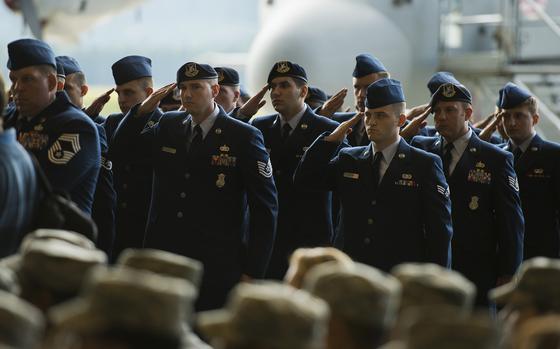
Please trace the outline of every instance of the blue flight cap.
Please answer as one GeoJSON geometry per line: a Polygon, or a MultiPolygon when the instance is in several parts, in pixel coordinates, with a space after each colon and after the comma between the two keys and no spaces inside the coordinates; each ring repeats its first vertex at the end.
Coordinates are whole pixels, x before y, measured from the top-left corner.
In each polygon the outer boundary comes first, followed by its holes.
{"type": "Polygon", "coordinates": [[[388,70],[384,66],[379,59],[370,54],[361,54],[355,57],[356,63],[355,68],[352,75],[353,77],[358,78],[374,73],[382,72],[386,72],[388,70]]]}
{"type": "Polygon", "coordinates": [[[200,80],[219,79],[218,74],[214,68],[209,65],[205,64],[201,64],[193,62],[188,62],[179,68],[177,72],[177,85],[184,81],[196,80],[200,80]]]}
{"type": "Polygon", "coordinates": [[[287,61],[281,61],[276,63],[275,63],[268,76],[267,82],[270,83],[274,78],[281,77],[290,77],[294,78],[299,79],[307,83],[307,76],[304,68],[297,64],[287,61]]]}
{"type": "Polygon", "coordinates": [[[435,73],[430,79],[427,84],[427,86],[430,91],[430,95],[433,95],[441,85],[448,83],[452,83],[458,85],[462,84],[456,79],[452,73],[443,71],[439,72],[435,73]]]}
{"type": "Polygon", "coordinates": [[[57,64],[61,64],[67,76],[75,73],[82,72],[83,72],[77,60],[72,57],[66,56],[57,56],[56,59],[57,64]]]}
{"type": "Polygon", "coordinates": [[[317,87],[311,86],[309,86],[308,91],[308,93],[306,99],[316,101],[323,103],[327,101],[328,99],[327,94],[321,89],[317,87]]]}
{"type": "Polygon", "coordinates": [[[388,78],[382,78],[371,84],[367,88],[365,105],[369,109],[379,108],[384,106],[402,102],[405,102],[405,98],[401,83],[397,80],[388,78]]]}
{"type": "Polygon", "coordinates": [[[470,92],[463,84],[446,83],[441,85],[433,95],[430,102],[430,107],[434,108],[438,101],[460,101],[468,103],[472,103],[472,97],[470,92]]]}
{"type": "Polygon", "coordinates": [[[119,60],[112,65],[112,69],[113,75],[116,85],[121,85],[128,82],[145,77],[152,77],[151,59],[141,56],[131,55],[133,56],[127,56],[119,60]]]}
{"type": "Polygon", "coordinates": [[[524,102],[532,96],[527,90],[523,89],[515,84],[510,82],[509,82],[500,90],[499,95],[500,95],[498,107],[505,109],[509,109],[514,108],[518,106],[524,102]]]}
{"type": "Polygon", "coordinates": [[[239,86],[240,82],[239,76],[238,72],[234,69],[227,67],[216,67],[214,68],[218,75],[218,81],[220,85],[237,86],[239,86]]]}
{"type": "Polygon", "coordinates": [[[17,70],[36,65],[50,65],[56,69],[56,65],[55,54],[49,45],[43,41],[34,39],[19,39],[8,44],[8,58],[7,68],[10,70],[17,70]]]}

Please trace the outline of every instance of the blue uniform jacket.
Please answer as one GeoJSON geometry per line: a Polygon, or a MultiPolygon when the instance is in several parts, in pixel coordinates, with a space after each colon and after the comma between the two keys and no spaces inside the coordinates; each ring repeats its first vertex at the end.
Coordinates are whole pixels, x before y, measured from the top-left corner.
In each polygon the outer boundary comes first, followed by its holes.
{"type": "MultiPolygon", "coordinates": [[[[114,260],[125,248],[137,248],[142,246],[149,209],[153,176],[153,169],[152,164],[146,161],[145,153],[151,150],[143,142],[136,137],[120,137],[115,140],[113,136],[124,118],[124,114],[112,114],[106,118],[104,125],[109,143],[108,161],[111,161],[114,187],[117,196],[115,224],[116,233],[113,251],[114,260]]],[[[134,120],[138,133],[145,127],[150,127],[156,124],[163,113],[157,108],[152,114],[134,120]]]]}
{"type": "Polygon", "coordinates": [[[145,247],[156,248],[184,255],[201,261],[204,265],[204,277],[198,305],[200,310],[222,306],[230,289],[239,281],[241,274],[247,274],[255,278],[263,277],[270,257],[275,234],[278,203],[270,162],[260,131],[247,124],[227,116],[221,108],[213,126],[195,153],[188,156],[186,150],[187,132],[190,128],[191,116],[184,112],[169,112],[164,114],[158,124],[143,131],[140,137],[141,128],[133,118],[136,111],[135,107],[126,117],[115,134],[115,143],[121,137],[135,137],[151,147],[150,152],[131,148],[130,152],[139,152],[153,164],[154,172],[153,194],[150,209],[150,216],[145,239],[145,247]]]}
{"type": "Polygon", "coordinates": [[[92,218],[96,223],[98,230],[98,235],[97,246],[111,257],[115,236],[115,222],[116,194],[113,183],[112,163],[108,158],[108,145],[105,130],[101,125],[96,123],[100,141],[101,153],[101,165],[97,182],[92,209],[92,218]]]}
{"type": "MultiPolygon", "coordinates": [[[[560,258],[560,252],[559,240],[560,234],[560,144],[544,141],[539,135],[535,135],[526,151],[514,165],[519,181],[521,201],[525,220],[525,230],[524,259],[540,256],[544,256],[552,258],[560,258]]],[[[508,144],[504,149],[510,151],[512,147],[508,144]]]]}
{"type": "MultiPolygon", "coordinates": [[[[473,133],[465,150],[448,181],[451,193],[454,234],[452,243],[453,257],[453,267],[475,283],[478,289],[477,304],[487,304],[487,291],[496,286],[497,277],[514,275],[522,260],[524,223],[520,202],[517,178],[513,168],[513,158],[511,154],[489,143],[482,141],[473,133]]],[[[418,136],[413,138],[412,145],[441,156],[442,146],[442,137],[428,137],[418,136]]]]}
{"type": "Polygon", "coordinates": [[[22,238],[28,231],[33,221],[36,206],[39,199],[39,192],[33,163],[25,149],[17,142],[15,129],[11,128],[0,132],[0,258],[16,253],[22,238]]]}
{"type": "Polygon", "coordinates": [[[25,148],[36,156],[44,172],[55,189],[67,192],[80,209],[90,215],[99,172],[101,159],[99,137],[97,129],[93,121],[79,109],[70,102],[66,93],[62,91],[56,93],[56,100],[31,120],[20,118],[15,122],[18,135],[18,140],[25,148]]]}
{"type": "Polygon", "coordinates": [[[402,138],[398,149],[375,193],[373,187],[372,167],[373,157],[371,145],[359,147],[343,148],[335,157],[337,145],[323,140],[321,135],[306,152],[296,171],[294,179],[296,184],[316,190],[336,190],[341,200],[342,212],[341,229],[344,236],[343,250],[356,260],[387,271],[397,264],[404,262],[431,262],[446,266],[451,264],[450,243],[452,232],[449,194],[443,173],[441,162],[437,157],[410,146],[402,138]]]}
{"type": "Polygon", "coordinates": [[[266,148],[269,153],[274,171],[274,178],[278,192],[279,211],[275,246],[268,277],[283,278],[288,266],[287,262],[291,253],[298,247],[327,246],[331,244],[333,236],[333,227],[331,215],[331,193],[327,191],[323,192],[311,192],[303,188],[296,188],[293,183],[294,172],[305,151],[319,135],[326,131],[332,131],[337,127],[338,123],[316,114],[308,107],[296,127],[283,144],[281,138],[281,123],[279,114],[275,114],[256,118],[250,123],[262,132],[266,148]]]}

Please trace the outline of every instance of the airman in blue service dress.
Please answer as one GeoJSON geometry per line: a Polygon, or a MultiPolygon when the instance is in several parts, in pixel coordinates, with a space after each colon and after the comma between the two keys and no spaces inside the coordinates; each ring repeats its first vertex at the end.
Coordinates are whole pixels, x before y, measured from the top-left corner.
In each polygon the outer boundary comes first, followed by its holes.
{"type": "Polygon", "coordinates": [[[451,192],[453,229],[454,233],[452,242],[453,260],[453,268],[466,276],[477,286],[477,305],[488,305],[487,292],[497,284],[504,282],[514,274],[522,260],[523,244],[523,217],[520,204],[518,182],[513,167],[513,160],[510,154],[491,144],[480,140],[468,125],[468,111],[472,112],[471,104],[472,100],[471,95],[467,88],[459,84],[447,83],[440,86],[432,97],[431,106],[435,114],[436,126],[440,134],[450,134],[451,124],[459,126],[449,143],[444,136],[432,137],[417,136],[413,138],[411,145],[431,152],[441,157],[451,192]]]}
{"type": "MultiPolygon", "coordinates": [[[[116,193],[113,184],[113,179],[112,164],[108,157],[108,143],[105,131],[102,125],[96,122],[95,125],[99,135],[101,154],[101,165],[97,182],[92,209],[92,218],[96,224],[98,229],[98,238],[96,243],[98,247],[105,251],[110,257],[115,237],[115,223],[116,193]]],[[[63,67],[66,77],[65,87],[75,74],[85,74],[75,58],[67,56],[57,56],[55,61],[63,67]]],[[[83,108],[83,103],[82,99],[73,101],[70,93],[69,98],[77,108],[83,108]]]]}
{"type": "MultiPolygon", "coordinates": [[[[376,150],[375,136],[371,136],[372,142],[367,146],[344,148],[337,153],[338,143],[328,139],[328,134],[321,135],[306,152],[297,169],[294,178],[296,184],[319,190],[336,190],[340,196],[342,209],[341,230],[344,235],[343,250],[356,260],[386,270],[402,262],[430,262],[449,267],[451,262],[450,240],[452,236],[451,215],[451,206],[448,187],[442,169],[441,161],[438,157],[410,146],[398,135],[400,123],[404,122],[404,103],[402,115],[388,115],[393,125],[385,131],[384,136],[390,135],[392,143],[382,149],[376,150]]],[[[370,85],[367,90],[366,113],[374,114],[382,108],[394,106],[405,101],[400,83],[395,80],[383,78],[370,85]]],[[[333,133],[338,133],[341,128],[350,126],[349,121],[342,125],[333,133]]]]}
{"type": "MultiPolygon", "coordinates": [[[[36,115],[25,117],[18,112],[17,117],[12,120],[16,129],[18,141],[30,152],[36,156],[41,167],[55,189],[67,192],[80,209],[90,215],[100,166],[100,153],[99,136],[93,121],[79,109],[70,102],[65,92],[53,92],[56,93],[54,100],[36,115]]],[[[51,48],[44,42],[32,39],[21,39],[8,44],[8,69],[15,75],[21,70],[30,67],[49,65],[56,69],[56,63],[55,56],[51,48]]],[[[19,95],[27,93],[19,81],[13,81],[12,92],[17,105],[19,95]]]]}
{"type": "MultiPolygon", "coordinates": [[[[441,85],[448,83],[458,84],[457,85],[461,84],[455,77],[452,73],[443,71],[439,71],[434,74],[428,81],[427,86],[430,92],[430,96],[434,96],[433,95],[441,85]]],[[[418,135],[431,137],[438,136],[436,128],[433,126],[427,126],[419,130],[418,135]]],[[[493,134],[487,142],[498,145],[504,143],[501,137],[493,134]]],[[[469,126],[477,136],[482,132],[482,129],[477,128],[472,126],[469,121],[469,126]]]]}
{"type": "Polygon", "coordinates": [[[504,112],[503,121],[505,130],[511,140],[503,147],[514,154],[514,167],[518,177],[522,207],[525,221],[524,259],[542,256],[553,258],[560,258],[560,145],[543,139],[535,132],[535,126],[538,122],[538,107],[536,99],[527,91],[512,83],[507,83],[500,91],[500,107],[504,112]]]}
{"type": "MultiPolygon", "coordinates": [[[[295,188],[293,182],[293,174],[304,152],[319,135],[326,131],[332,131],[337,127],[338,123],[321,116],[316,115],[304,102],[305,96],[300,93],[285,93],[280,97],[287,99],[295,106],[295,115],[290,111],[284,110],[285,114],[292,113],[292,115],[282,115],[282,108],[275,114],[256,118],[250,123],[262,132],[266,148],[269,153],[274,170],[273,175],[277,187],[279,204],[278,223],[275,245],[267,276],[271,278],[282,279],[287,269],[289,256],[296,249],[300,247],[327,246],[332,244],[333,230],[330,192],[310,192],[302,188],[295,188]]],[[[307,84],[307,78],[305,70],[298,64],[286,61],[275,63],[269,74],[268,82],[271,87],[271,98],[276,98],[276,85],[290,82],[290,90],[303,89],[307,84]],[[295,78],[301,82],[301,86],[297,87],[295,78]]]]}
{"type": "MultiPolygon", "coordinates": [[[[278,203],[271,164],[265,148],[261,132],[246,123],[231,118],[214,102],[213,95],[209,94],[197,99],[198,103],[213,105],[213,112],[197,124],[192,115],[186,112],[170,112],[163,115],[159,123],[144,130],[144,118],[136,113],[141,106],[134,107],[123,121],[115,136],[115,142],[120,138],[130,139],[129,144],[139,144],[132,139],[141,139],[145,147],[127,150],[138,153],[154,167],[154,180],[150,214],[145,240],[145,247],[161,249],[190,257],[202,261],[205,270],[198,305],[199,310],[222,306],[229,290],[238,282],[243,274],[255,278],[263,277],[270,257],[275,233],[278,203]]],[[[188,62],[177,71],[177,82],[183,93],[191,93],[193,87],[214,89],[217,84],[217,72],[208,65],[188,62]]],[[[161,90],[154,93],[145,103],[158,96],[161,90]]]]}
{"type": "MultiPolygon", "coordinates": [[[[354,95],[356,102],[356,112],[338,112],[333,115],[332,119],[340,123],[351,119],[359,111],[364,108],[363,101],[365,97],[367,85],[361,87],[360,79],[366,79],[374,74],[384,74],[388,75],[387,70],[381,61],[371,54],[361,54],[355,57],[356,62],[354,70],[352,74],[354,85],[354,95]]],[[[348,143],[352,146],[363,146],[367,145],[371,142],[365,132],[365,128],[363,121],[359,121],[352,129],[352,131],[347,136],[348,143]]],[[[380,75],[372,78],[368,84],[374,82],[376,78],[382,77],[380,75]]]]}
{"type": "MultiPolygon", "coordinates": [[[[144,161],[144,155],[138,151],[130,152],[129,149],[140,149],[142,145],[134,143],[136,139],[124,139],[114,140],[113,135],[124,117],[123,113],[109,115],[104,123],[109,143],[109,159],[112,163],[114,178],[114,185],[117,195],[117,205],[115,222],[116,234],[113,254],[115,258],[126,248],[141,247],[145,230],[150,202],[153,173],[153,167],[144,161]]],[[[145,77],[152,78],[151,59],[141,56],[126,56],[113,64],[112,69],[114,79],[117,86],[133,82],[145,77]]],[[[152,114],[144,116],[144,125],[151,126],[158,122],[162,114],[158,107],[152,114]]]]}

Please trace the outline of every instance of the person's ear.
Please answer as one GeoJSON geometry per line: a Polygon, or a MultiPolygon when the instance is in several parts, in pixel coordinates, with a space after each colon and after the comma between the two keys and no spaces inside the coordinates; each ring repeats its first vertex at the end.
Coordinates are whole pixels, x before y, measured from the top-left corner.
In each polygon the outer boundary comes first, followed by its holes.
{"type": "Polygon", "coordinates": [[[308,91],[308,87],[307,85],[303,85],[301,89],[300,96],[301,97],[305,99],[307,97],[308,91]]]}
{"type": "Polygon", "coordinates": [[[58,80],[56,74],[52,73],[49,73],[47,77],[48,86],[48,90],[51,91],[57,91],[58,84],[58,80]]]}
{"type": "Polygon", "coordinates": [[[232,91],[234,92],[234,97],[233,101],[235,105],[236,104],[240,97],[240,92],[241,91],[237,90],[232,91]]]}
{"type": "Polygon", "coordinates": [[[398,126],[399,128],[403,126],[406,120],[407,119],[406,114],[402,113],[402,115],[401,113],[398,119],[398,126]]]}
{"type": "Polygon", "coordinates": [[[89,86],[85,84],[81,86],[81,97],[83,97],[87,94],[89,90],[89,86]]]}
{"type": "Polygon", "coordinates": [[[470,106],[466,107],[465,112],[465,121],[471,120],[469,119],[472,117],[473,111],[472,107],[469,105],[470,106]]]}
{"type": "Polygon", "coordinates": [[[538,113],[536,113],[532,115],[532,126],[534,126],[539,122],[540,116],[538,113]]]}
{"type": "Polygon", "coordinates": [[[218,84],[213,84],[215,85],[211,85],[212,97],[215,98],[218,96],[220,89],[220,85],[218,84]]]}

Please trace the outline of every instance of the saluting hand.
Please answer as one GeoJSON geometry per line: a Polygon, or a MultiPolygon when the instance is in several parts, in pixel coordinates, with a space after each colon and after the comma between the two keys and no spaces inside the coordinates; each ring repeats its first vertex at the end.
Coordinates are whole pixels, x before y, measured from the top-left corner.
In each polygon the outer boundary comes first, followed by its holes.
{"type": "Polygon", "coordinates": [[[241,106],[239,110],[239,114],[247,118],[249,118],[255,115],[267,102],[263,99],[265,95],[268,90],[268,83],[256,94],[249,99],[246,103],[241,106]]]}
{"type": "Polygon", "coordinates": [[[429,107],[429,104],[427,103],[411,108],[413,109],[410,109],[406,116],[406,119],[410,121],[411,120],[425,112],[429,107]]]}
{"type": "Polygon", "coordinates": [[[352,131],[352,127],[355,125],[363,118],[364,114],[363,112],[358,112],[355,116],[348,120],[343,122],[328,136],[324,138],[325,141],[337,143],[342,143],[345,137],[352,131]]]}
{"type": "Polygon", "coordinates": [[[147,97],[142,103],[138,109],[135,116],[138,117],[148,114],[151,114],[157,107],[162,99],[172,91],[176,87],[177,83],[171,83],[157,90],[147,97]]]}
{"type": "Polygon", "coordinates": [[[493,121],[490,123],[480,132],[479,137],[481,139],[485,141],[489,141],[490,140],[492,135],[496,130],[498,126],[501,122],[503,117],[503,112],[499,112],[495,117],[493,121]]]}
{"type": "Polygon", "coordinates": [[[111,93],[116,89],[112,88],[94,100],[90,106],[85,109],[85,113],[92,118],[94,118],[98,116],[101,112],[106,104],[110,99],[111,97],[110,98],[111,93]]]}
{"type": "Polygon", "coordinates": [[[410,139],[418,134],[419,130],[427,125],[426,119],[429,115],[431,111],[431,107],[428,106],[423,113],[416,117],[412,119],[408,125],[400,131],[400,136],[406,139],[410,139]]]}
{"type": "Polygon", "coordinates": [[[331,118],[335,112],[339,110],[342,106],[344,104],[344,100],[347,95],[347,90],[348,89],[344,88],[338,92],[326,101],[321,107],[318,112],[318,114],[326,117],[331,118]]]}
{"type": "Polygon", "coordinates": [[[485,118],[477,122],[473,123],[473,127],[481,129],[483,129],[491,123],[494,119],[498,112],[493,112],[485,118]]]}

